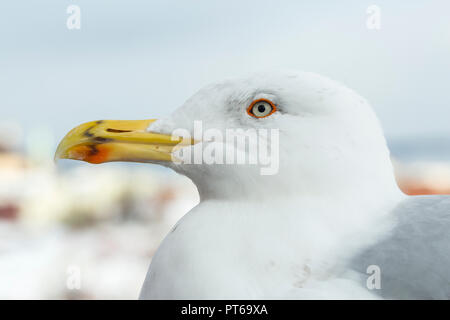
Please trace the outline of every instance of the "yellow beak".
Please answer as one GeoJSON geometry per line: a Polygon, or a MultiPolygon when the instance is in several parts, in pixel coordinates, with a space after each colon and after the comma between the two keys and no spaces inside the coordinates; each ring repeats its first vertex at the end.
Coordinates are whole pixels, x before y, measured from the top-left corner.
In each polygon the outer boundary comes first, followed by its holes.
{"type": "Polygon", "coordinates": [[[73,129],[63,138],[58,147],[55,154],[55,160],[60,159],[69,159],[80,160],[95,164],[116,161],[146,162],[173,161],[172,153],[176,146],[188,145],[194,142],[190,139],[184,139],[180,137],[149,132],[147,130],[148,127],[155,119],[149,120],[132,120],[128,121],[116,120],[102,120],[85,123],[73,129]]]}

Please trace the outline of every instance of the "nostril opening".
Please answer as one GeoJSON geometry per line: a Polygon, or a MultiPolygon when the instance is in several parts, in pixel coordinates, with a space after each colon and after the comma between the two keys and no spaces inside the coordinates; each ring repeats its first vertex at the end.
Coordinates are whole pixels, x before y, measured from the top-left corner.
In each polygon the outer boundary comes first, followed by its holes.
{"type": "Polygon", "coordinates": [[[133,130],[123,130],[117,129],[107,128],[106,131],[108,132],[117,133],[121,133],[130,132],[133,130]]]}

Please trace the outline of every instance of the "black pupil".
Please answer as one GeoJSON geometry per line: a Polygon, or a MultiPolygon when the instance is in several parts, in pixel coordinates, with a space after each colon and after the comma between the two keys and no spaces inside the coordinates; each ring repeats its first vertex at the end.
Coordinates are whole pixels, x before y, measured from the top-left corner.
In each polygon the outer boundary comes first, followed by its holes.
{"type": "Polygon", "coordinates": [[[264,113],[266,109],[266,106],[262,104],[258,105],[258,110],[260,113],[264,113]]]}

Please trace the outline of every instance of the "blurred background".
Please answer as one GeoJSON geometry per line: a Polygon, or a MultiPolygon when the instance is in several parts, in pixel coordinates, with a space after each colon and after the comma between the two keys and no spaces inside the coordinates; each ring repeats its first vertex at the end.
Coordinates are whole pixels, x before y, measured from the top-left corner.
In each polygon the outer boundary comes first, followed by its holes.
{"type": "Polygon", "coordinates": [[[388,1],[226,1],[52,0],[25,1],[0,1],[0,298],[49,299],[133,299],[137,297],[152,255],[171,226],[198,201],[197,191],[189,180],[164,169],[149,165],[111,164],[95,166],[80,162],[62,161],[55,166],[53,156],[57,142],[72,128],[82,122],[99,119],[140,119],[161,117],[171,112],[197,90],[209,82],[264,69],[289,68],[317,72],[344,83],[368,99],[380,117],[390,147],[399,185],[407,194],[450,194],[450,18],[450,1],[412,1],[404,3],[388,1]],[[80,29],[69,29],[67,8],[74,4],[80,9],[80,29]],[[376,5],[379,10],[379,29],[367,27],[369,5],[376,5]]]}

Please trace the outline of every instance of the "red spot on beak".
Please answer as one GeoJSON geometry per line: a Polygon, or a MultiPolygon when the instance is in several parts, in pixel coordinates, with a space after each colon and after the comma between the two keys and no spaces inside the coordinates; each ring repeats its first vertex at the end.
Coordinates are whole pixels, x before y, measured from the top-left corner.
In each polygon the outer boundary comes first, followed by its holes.
{"type": "Polygon", "coordinates": [[[69,156],[73,159],[80,160],[95,164],[98,164],[106,162],[110,153],[110,147],[106,145],[97,144],[99,145],[93,145],[83,145],[77,146],[73,148],[69,151],[69,156]]]}

